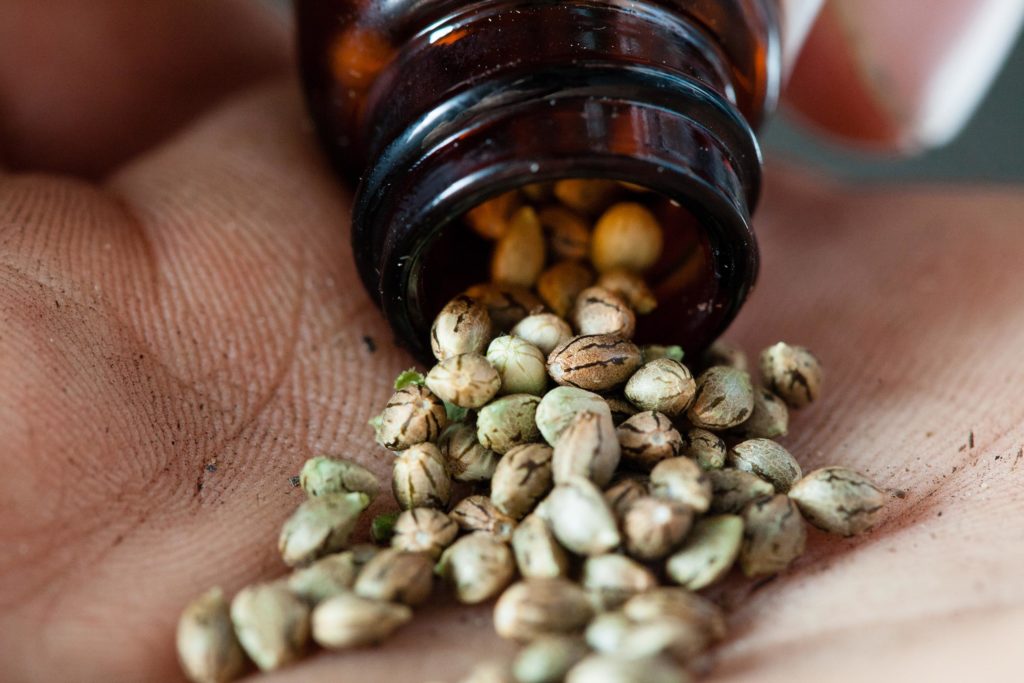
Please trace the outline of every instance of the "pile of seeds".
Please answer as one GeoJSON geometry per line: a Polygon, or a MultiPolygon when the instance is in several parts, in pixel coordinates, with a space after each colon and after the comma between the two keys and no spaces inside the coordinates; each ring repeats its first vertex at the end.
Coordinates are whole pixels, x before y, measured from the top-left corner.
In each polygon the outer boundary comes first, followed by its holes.
{"type": "Polygon", "coordinates": [[[487,202],[467,216],[474,229],[495,241],[491,283],[476,286],[451,301],[436,318],[430,335],[437,363],[425,376],[411,369],[397,378],[394,394],[372,424],[379,444],[395,452],[391,489],[400,510],[372,520],[373,544],[348,545],[352,529],[381,487],[372,472],[341,458],[315,457],[304,464],[299,480],[308,497],[282,527],[278,546],[290,576],[245,588],[229,602],[217,588],[188,605],[178,624],[178,650],[185,673],[199,683],[217,683],[237,678],[250,660],[262,670],[273,670],[304,656],[311,642],[336,651],[380,642],[412,618],[412,608],[427,600],[440,576],[460,603],[473,604],[493,600],[496,633],[525,644],[514,662],[483,662],[463,683],[672,683],[689,680],[705,653],[726,635],[726,617],[715,603],[698,593],[737,569],[750,578],[782,573],[805,550],[805,520],[828,533],[853,536],[877,524],[888,495],[862,475],[843,467],[828,467],[804,474],[796,458],[775,440],[788,432],[789,410],[805,407],[820,395],[823,369],[809,350],[779,342],[758,357],[763,386],[755,386],[742,351],[718,342],[696,363],[702,371],[694,378],[678,346],[639,346],[632,341],[636,318],[658,305],[641,275],[659,258],[663,234],[653,215],[638,202],[606,203],[623,188],[603,181],[563,181],[550,188],[531,188],[487,202]],[[551,192],[561,203],[536,209],[524,200],[543,201],[551,192]],[[592,231],[586,218],[604,205],[592,231]]]}

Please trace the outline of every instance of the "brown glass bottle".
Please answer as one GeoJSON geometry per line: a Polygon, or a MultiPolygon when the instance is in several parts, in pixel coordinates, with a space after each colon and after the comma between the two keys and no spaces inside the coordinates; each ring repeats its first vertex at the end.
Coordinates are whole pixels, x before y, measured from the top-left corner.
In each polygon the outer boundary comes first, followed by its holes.
{"type": "Polygon", "coordinates": [[[352,239],[361,277],[401,340],[422,357],[430,357],[427,335],[432,317],[450,296],[486,278],[486,245],[461,227],[461,215],[481,202],[518,186],[567,178],[611,178],[651,188],[646,202],[662,219],[668,247],[654,274],[660,308],[643,320],[637,336],[699,350],[723,332],[749,293],[756,277],[758,258],[750,218],[760,188],[761,160],[754,130],[775,105],[782,72],[778,3],[768,0],[478,0],[297,0],[301,67],[310,110],[334,164],[359,186],[354,209],[352,239]]]}

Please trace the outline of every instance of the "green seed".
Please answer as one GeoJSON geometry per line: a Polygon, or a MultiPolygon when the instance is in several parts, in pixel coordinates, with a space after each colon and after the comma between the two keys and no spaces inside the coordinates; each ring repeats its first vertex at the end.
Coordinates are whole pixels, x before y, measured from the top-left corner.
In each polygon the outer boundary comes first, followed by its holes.
{"type": "Polygon", "coordinates": [[[743,519],[736,515],[721,515],[702,518],[696,522],[682,547],[668,559],[666,571],[673,581],[690,590],[697,591],[713,584],[722,579],[729,571],[737,559],[743,537],[743,519]]]}
{"type": "Polygon", "coordinates": [[[797,505],[805,518],[813,525],[827,532],[847,536],[863,533],[878,524],[883,517],[887,496],[883,491],[863,475],[850,469],[839,467],[828,467],[813,471],[797,483],[789,492],[790,497],[797,505]]]}
{"type": "Polygon", "coordinates": [[[527,394],[513,394],[494,401],[481,409],[477,416],[477,434],[479,442],[484,446],[500,454],[506,453],[515,446],[538,441],[541,436],[536,424],[535,417],[540,398],[527,394]]]}
{"type": "Polygon", "coordinates": [[[351,461],[321,456],[317,456],[306,461],[300,473],[300,486],[311,496],[338,493],[355,493],[359,492],[367,494],[372,501],[380,492],[380,485],[376,476],[369,470],[351,461]]]}
{"type": "Polygon", "coordinates": [[[554,578],[567,576],[569,568],[569,561],[566,552],[558,543],[546,522],[534,513],[525,517],[514,530],[511,543],[519,572],[524,578],[554,578]]]}
{"type": "Polygon", "coordinates": [[[394,525],[400,513],[396,512],[384,513],[375,516],[371,523],[371,539],[376,543],[382,545],[390,544],[392,538],[394,533],[394,525]]]}
{"type": "Polygon", "coordinates": [[[805,551],[806,531],[802,517],[794,502],[783,494],[754,500],[745,507],[742,514],[744,523],[744,538],[740,554],[740,565],[745,575],[749,578],[776,574],[784,570],[805,551]]]}
{"type": "Polygon", "coordinates": [[[777,492],[786,493],[802,476],[801,468],[795,459],[785,448],[773,441],[759,438],[742,442],[731,449],[729,456],[729,464],[739,470],[750,472],[771,483],[777,492]]]}
{"type": "Polygon", "coordinates": [[[588,654],[589,650],[583,640],[574,636],[545,636],[535,640],[521,650],[514,661],[513,670],[516,683],[560,683],[568,671],[588,654]]]}
{"type": "Polygon", "coordinates": [[[329,555],[304,568],[293,571],[287,579],[287,586],[289,590],[312,606],[314,606],[328,597],[349,591],[354,584],[356,578],[364,563],[359,553],[351,551],[329,555]]]}
{"type": "Polygon", "coordinates": [[[587,657],[571,669],[565,679],[565,683],[691,683],[692,679],[686,671],[663,658],[657,657],[630,658],[613,655],[595,654],[587,657]]]}
{"type": "Polygon", "coordinates": [[[278,546],[285,564],[292,566],[307,563],[329,553],[336,552],[344,548],[361,514],[369,504],[369,497],[363,493],[348,493],[324,495],[306,500],[283,525],[279,538],[278,546]]]}
{"type": "Polygon", "coordinates": [[[695,426],[711,430],[722,430],[737,426],[748,419],[753,409],[753,389],[749,375],[745,371],[723,366],[716,366],[707,370],[698,379],[695,399],[686,414],[695,426]]]}
{"type": "Polygon", "coordinates": [[[495,338],[487,348],[486,359],[497,372],[500,378],[500,395],[525,394],[542,395],[547,385],[546,356],[538,347],[516,336],[505,335],[495,338]]]}
{"type": "Polygon", "coordinates": [[[569,425],[578,413],[586,411],[600,413],[607,411],[610,417],[611,412],[605,400],[598,394],[574,387],[556,387],[544,395],[536,411],[536,424],[548,445],[554,446],[563,432],[569,425]]]}
{"type": "Polygon", "coordinates": [[[634,595],[650,590],[658,585],[656,577],[645,567],[627,557],[617,554],[606,554],[588,558],[584,563],[581,582],[584,588],[590,595],[596,608],[600,610],[608,610],[617,608],[634,595]]]}

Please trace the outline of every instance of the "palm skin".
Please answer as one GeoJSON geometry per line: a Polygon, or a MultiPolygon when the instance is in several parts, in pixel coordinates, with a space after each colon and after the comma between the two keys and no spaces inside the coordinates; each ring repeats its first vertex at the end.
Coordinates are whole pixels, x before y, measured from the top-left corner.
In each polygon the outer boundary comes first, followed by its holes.
{"type": "MultiPolygon", "coordinates": [[[[178,612],[190,598],[214,583],[229,590],[285,572],[274,547],[278,526],[303,497],[289,480],[307,456],[342,453],[387,476],[391,455],[374,444],[365,422],[390,393],[387,380],[409,364],[356,279],[347,240],[348,195],[328,170],[304,119],[300,95],[289,76],[274,76],[286,59],[283,30],[254,19],[257,37],[217,51],[225,65],[214,80],[206,64],[187,67],[216,81],[155,123],[141,120],[128,141],[117,125],[77,139],[72,122],[16,119],[17,134],[4,130],[0,202],[0,656],[4,680],[178,681],[172,636],[178,612]]],[[[786,443],[806,468],[839,463],[863,470],[894,492],[890,520],[864,539],[842,540],[811,532],[808,554],[787,574],[763,586],[734,581],[718,596],[729,609],[734,638],[718,650],[712,680],[940,680],[971,675],[1009,681],[1021,675],[1013,640],[1024,624],[1019,569],[1024,563],[1024,427],[1024,311],[1019,298],[1024,200],[1018,190],[847,188],[773,172],[758,225],[765,260],[759,288],[729,336],[752,351],[781,338],[807,344],[820,355],[829,374],[824,399],[795,417],[786,443]]],[[[490,632],[488,608],[457,608],[440,598],[382,648],[316,657],[267,680],[452,680],[483,655],[512,651],[490,632]]]]}

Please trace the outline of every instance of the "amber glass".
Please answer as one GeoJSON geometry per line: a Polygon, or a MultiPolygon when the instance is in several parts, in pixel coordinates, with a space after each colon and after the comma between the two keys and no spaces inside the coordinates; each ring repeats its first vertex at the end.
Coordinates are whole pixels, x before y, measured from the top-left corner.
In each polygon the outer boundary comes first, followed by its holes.
{"type": "Polygon", "coordinates": [[[632,182],[654,190],[643,199],[662,217],[669,246],[653,277],[660,304],[657,314],[642,322],[638,335],[698,350],[718,336],[734,317],[757,277],[757,251],[749,220],[759,192],[761,159],[753,130],[774,107],[780,76],[777,7],[767,0],[604,0],[587,2],[524,0],[298,0],[296,4],[302,73],[310,110],[331,160],[359,187],[354,212],[352,237],[361,277],[399,336],[417,354],[426,358],[429,321],[448,296],[486,277],[486,247],[461,226],[460,216],[478,203],[514,187],[572,177],[602,177],[632,182]]]}

